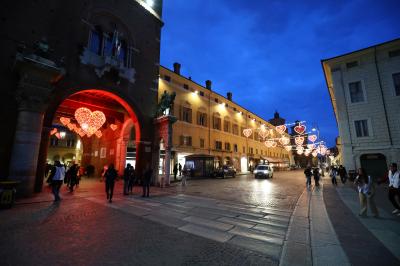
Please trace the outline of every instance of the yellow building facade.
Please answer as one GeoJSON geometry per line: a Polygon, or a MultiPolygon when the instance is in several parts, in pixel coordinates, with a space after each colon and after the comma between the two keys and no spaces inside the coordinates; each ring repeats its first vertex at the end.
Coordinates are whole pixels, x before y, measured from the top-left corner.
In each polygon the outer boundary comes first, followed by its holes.
{"type": "MultiPolygon", "coordinates": [[[[238,172],[246,172],[252,169],[259,163],[271,163],[276,170],[289,168],[291,154],[281,147],[268,148],[264,145],[264,141],[259,132],[268,132],[268,138],[275,138],[281,136],[270,123],[255,114],[232,101],[232,94],[228,93],[227,98],[211,90],[211,81],[206,81],[206,87],[202,86],[188,78],[180,75],[180,65],[175,62],[173,71],[164,67],[160,66],[159,91],[159,98],[165,92],[176,93],[173,109],[169,113],[179,118],[173,125],[173,142],[172,153],[173,159],[171,164],[179,163],[183,166],[185,162],[185,156],[205,154],[214,156],[215,166],[230,165],[234,166],[238,172]]],[[[162,156],[162,144],[160,165],[164,164],[162,156]]]]}

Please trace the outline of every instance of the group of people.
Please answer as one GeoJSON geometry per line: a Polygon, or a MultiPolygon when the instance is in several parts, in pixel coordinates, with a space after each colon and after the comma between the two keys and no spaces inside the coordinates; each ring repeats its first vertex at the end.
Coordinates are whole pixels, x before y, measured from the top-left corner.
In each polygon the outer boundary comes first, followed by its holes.
{"type": "Polygon", "coordinates": [[[71,193],[75,190],[73,189],[79,185],[81,173],[80,175],[80,168],[78,164],[73,163],[66,169],[65,165],[62,165],[60,161],[55,161],[53,165],[48,164],[46,169],[47,177],[47,183],[51,186],[54,197],[54,201],[57,202],[61,200],[61,197],[59,196],[59,192],[62,185],[64,182],[67,186],[67,187],[71,193]]]}
{"type": "Polygon", "coordinates": [[[176,178],[178,174],[178,170],[179,172],[179,176],[182,176],[182,165],[179,163],[180,164],[176,163],[175,162],[173,169],[174,179],[176,182],[176,178]]]}
{"type": "MultiPolygon", "coordinates": [[[[367,210],[369,205],[373,217],[379,217],[379,212],[376,206],[374,198],[376,190],[375,187],[375,183],[372,177],[368,174],[364,168],[359,168],[354,183],[357,188],[359,198],[360,206],[359,216],[363,217],[367,217],[367,210]]],[[[388,197],[394,208],[391,214],[400,216],[400,171],[399,171],[396,163],[392,163],[388,172],[388,178],[389,184],[388,197]]],[[[346,169],[341,165],[338,167],[332,167],[330,171],[330,177],[333,185],[337,187],[337,182],[336,177],[339,176],[343,184],[345,184],[348,178],[346,169]]],[[[319,187],[319,181],[320,177],[318,168],[311,169],[311,167],[307,167],[304,172],[307,180],[306,183],[309,188],[311,185],[311,177],[314,175],[315,185],[319,187]]]]}

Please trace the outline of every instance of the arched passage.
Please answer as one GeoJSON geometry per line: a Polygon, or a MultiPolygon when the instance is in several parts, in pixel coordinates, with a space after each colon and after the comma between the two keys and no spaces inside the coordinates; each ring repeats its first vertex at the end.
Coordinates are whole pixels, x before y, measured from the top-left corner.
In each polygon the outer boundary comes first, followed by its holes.
{"type": "MultiPolygon", "coordinates": [[[[104,166],[113,163],[121,174],[125,166],[128,146],[135,146],[135,160],[140,160],[136,154],[141,138],[141,126],[137,115],[133,108],[133,104],[128,102],[114,92],[108,91],[101,89],[86,89],[76,91],[58,100],[59,101],[50,106],[44,117],[44,127],[38,161],[36,180],[36,192],[41,189],[45,172],[45,165],[48,160],[49,150],[53,148],[49,142],[52,130],[57,127],[61,127],[70,135],[74,134],[81,139],[83,149],[81,160],[73,161],[84,167],[90,167],[94,169],[94,175],[99,176],[104,166]],[[90,110],[85,113],[78,113],[77,109],[83,109],[90,110]]],[[[77,147],[61,147],[65,149],[64,153],[68,155],[68,148],[73,149],[77,147]]],[[[68,161],[61,162],[67,165],[68,161]]]]}

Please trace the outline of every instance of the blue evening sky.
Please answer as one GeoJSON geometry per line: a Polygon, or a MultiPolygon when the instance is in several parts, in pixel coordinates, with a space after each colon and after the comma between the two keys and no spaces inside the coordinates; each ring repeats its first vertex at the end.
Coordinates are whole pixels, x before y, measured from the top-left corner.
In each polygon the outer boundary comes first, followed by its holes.
{"type": "Polygon", "coordinates": [[[377,0],[289,0],[165,0],[163,12],[164,27],[162,32],[161,55],[161,64],[171,69],[174,62],[182,63],[181,74],[203,85],[208,78],[213,81],[213,90],[223,95],[229,91],[233,92],[233,101],[266,119],[272,118],[275,109],[289,122],[297,120],[306,120],[308,127],[318,126],[322,137],[330,146],[334,145],[334,140],[338,133],[336,122],[325,82],[320,60],[332,57],[400,37],[400,0],[377,0]]]}

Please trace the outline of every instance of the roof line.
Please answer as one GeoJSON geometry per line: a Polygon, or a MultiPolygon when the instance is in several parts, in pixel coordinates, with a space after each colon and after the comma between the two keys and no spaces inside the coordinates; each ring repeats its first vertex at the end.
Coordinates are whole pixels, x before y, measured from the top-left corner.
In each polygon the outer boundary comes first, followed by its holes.
{"type": "Polygon", "coordinates": [[[389,43],[397,41],[400,41],[400,38],[396,38],[385,42],[373,45],[365,48],[361,48],[361,49],[346,53],[340,55],[325,59],[321,59],[321,62],[323,62],[338,58],[349,55],[355,53],[370,49],[376,47],[388,44],[389,43]]]}

